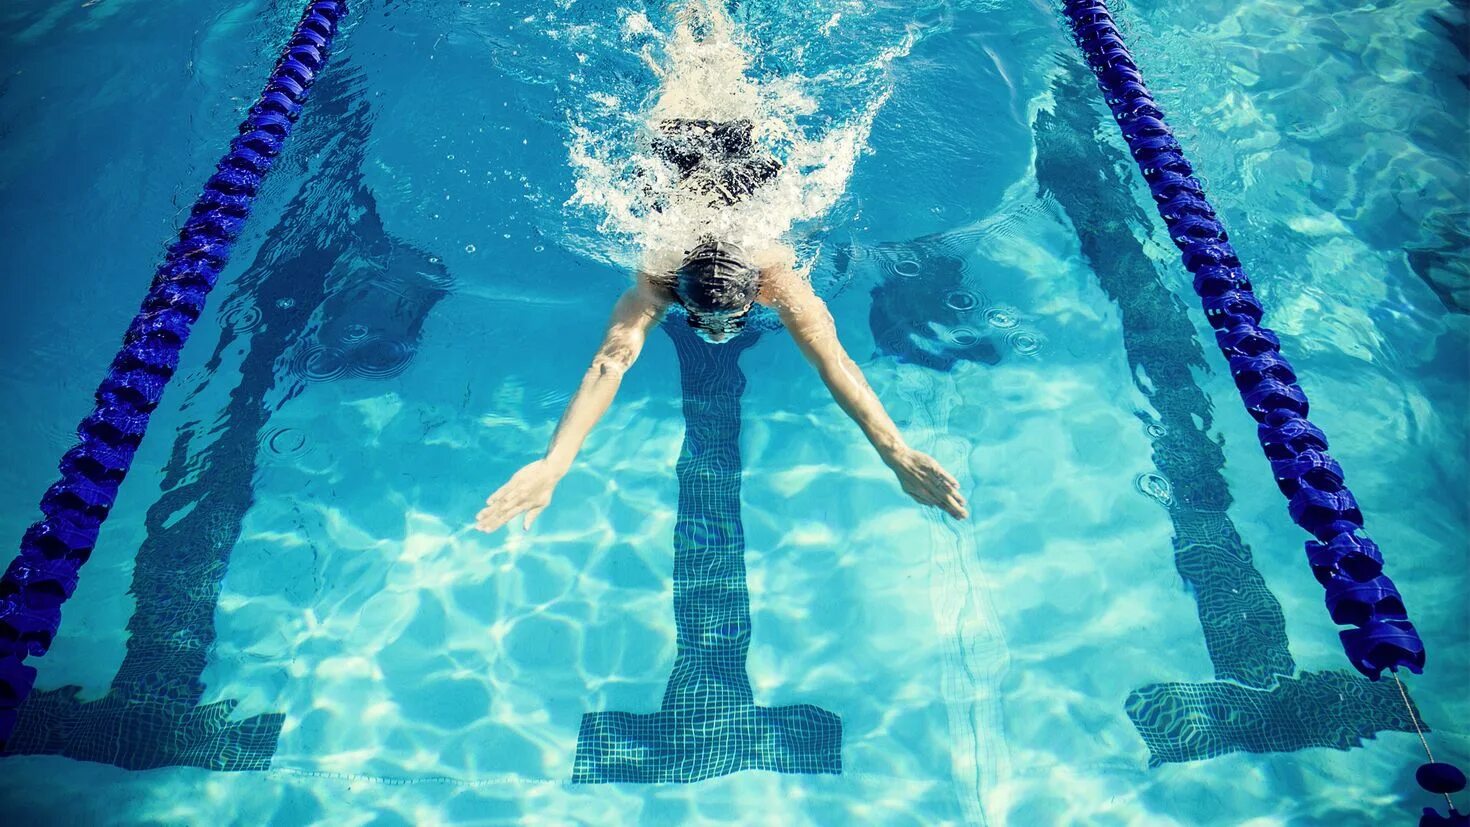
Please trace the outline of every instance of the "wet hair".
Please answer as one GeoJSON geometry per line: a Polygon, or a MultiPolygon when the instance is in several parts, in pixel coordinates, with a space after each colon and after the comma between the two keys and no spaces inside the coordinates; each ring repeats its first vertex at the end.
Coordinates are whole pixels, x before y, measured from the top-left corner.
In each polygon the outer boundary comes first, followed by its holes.
{"type": "Polygon", "coordinates": [[[721,340],[737,334],[744,326],[745,318],[759,291],[760,270],[748,262],[745,252],[736,244],[708,239],[689,252],[675,274],[674,292],[687,313],[688,323],[702,334],[723,335],[721,340]]]}

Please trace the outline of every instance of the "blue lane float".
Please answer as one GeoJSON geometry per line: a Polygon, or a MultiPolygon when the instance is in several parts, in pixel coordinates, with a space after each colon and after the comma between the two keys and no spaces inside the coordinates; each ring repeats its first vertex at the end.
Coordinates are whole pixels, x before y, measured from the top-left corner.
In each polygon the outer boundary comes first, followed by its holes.
{"type": "Polygon", "coordinates": [[[88,559],[165,387],[177,368],[181,351],[242,230],[265,175],[270,171],[293,127],[347,9],[345,0],[310,0],[257,102],[252,106],[163,261],[111,367],[95,393],[96,407],[78,426],[79,442],[60,461],[61,478],[44,494],[40,506],[44,517],[25,532],[19,555],[0,577],[0,749],[16,726],[17,710],[32,690],[37,670],[23,661],[46,653],[60,624],[60,605],[74,593],[80,567],[88,559]]]}
{"type": "Polygon", "coordinates": [[[1328,454],[1325,433],[1307,419],[1308,402],[1274,332],[1260,324],[1264,311],[1215,211],[1151,95],[1104,2],[1100,0],[1063,0],[1064,12],[1075,39],[1090,66],[1189,272],[1247,410],[1259,424],[1258,435],[1280,490],[1289,500],[1290,518],[1317,538],[1305,544],[1309,564],[1325,591],[1325,603],[1334,622],[1355,627],[1340,631],[1341,642],[1352,665],[1369,678],[1380,679],[1383,669],[1423,672],[1425,648],[1407,615],[1400,592],[1383,572],[1382,552],[1363,530],[1363,517],[1354,496],[1344,484],[1342,467],[1328,454]]]}

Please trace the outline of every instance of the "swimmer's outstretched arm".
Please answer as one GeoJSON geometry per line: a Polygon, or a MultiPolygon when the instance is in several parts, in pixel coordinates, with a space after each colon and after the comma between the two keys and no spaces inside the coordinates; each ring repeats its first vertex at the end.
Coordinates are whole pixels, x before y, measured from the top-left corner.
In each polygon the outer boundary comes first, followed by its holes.
{"type": "Polygon", "coordinates": [[[908,447],[897,427],[838,338],[833,318],[824,301],[814,293],[806,278],[784,266],[765,271],[760,301],[775,309],[801,351],[816,369],[837,403],[858,425],[885,462],[896,474],[905,492],[920,503],[938,507],[957,519],[968,519],[968,508],[957,482],[934,458],[908,447]]]}
{"type": "Polygon", "coordinates": [[[550,501],[555,487],[568,470],[588,434],[610,405],[620,385],[623,374],[636,360],[646,340],[647,332],[662,318],[667,302],[644,282],[625,292],[615,307],[602,343],[559,423],[544,457],[525,466],[486,500],[486,507],[477,514],[476,528],[487,533],[499,529],[519,514],[525,513],[523,525],[528,530],[550,501]]]}

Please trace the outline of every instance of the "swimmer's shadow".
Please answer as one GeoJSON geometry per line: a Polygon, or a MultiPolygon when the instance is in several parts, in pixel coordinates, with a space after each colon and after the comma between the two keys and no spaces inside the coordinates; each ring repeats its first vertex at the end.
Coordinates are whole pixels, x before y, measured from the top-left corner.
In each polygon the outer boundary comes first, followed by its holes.
{"type": "Polygon", "coordinates": [[[576,783],[621,782],[691,782],[750,769],[804,774],[841,772],[841,721],[834,713],[806,703],[775,708],[756,706],[746,669],[751,623],[744,562],[745,544],[740,510],[741,462],[739,446],[741,407],[745,378],[738,364],[739,355],[759,338],[752,330],[722,345],[707,345],[678,319],[663,325],[677,348],[687,429],[677,468],[679,494],[673,569],[677,655],[659,712],[641,714],[617,711],[587,712],[581,721],[572,779],[576,783]]]}

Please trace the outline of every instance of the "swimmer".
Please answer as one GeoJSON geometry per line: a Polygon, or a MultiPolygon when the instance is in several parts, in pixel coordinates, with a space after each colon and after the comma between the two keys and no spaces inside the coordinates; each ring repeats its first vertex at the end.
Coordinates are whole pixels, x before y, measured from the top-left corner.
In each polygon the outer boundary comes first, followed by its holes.
{"type": "MultiPolygon", "coordinates": [[[[854,420],[909,496],[923,505],[939,508],[955,519],[968,519],[968,507],[955,479],[933,458],[909,446],[839,339],[831,313],[796,264],[794,251],[785,243],[770,243],[749,251],[733,237],[716,235],[694,221],[688,250],[656,250],[646,255],[635,284],[617,301],[601,345],[556,428],[545,456],[525,466],[489,497],[476,519],[476,528],[493,533],[520,514],[528,530],[550,502],[556,486],[570,468],[588,433],[609,407],[625,373],[639,356],[649,331],[676,305],[701,339],[717,345],[739,336],[757,303],[773,310],[844,412],[854,420]]],[[[779,176],[783,165],[753,137],[754,125],[748,117],[725,120],[676,117],[657,120],[650,145],[654,155],[669,167],[673,187],[654,201],[654,209],[663,212],[688,207],[692,216],[736,208],[779,176]]],[[[707,5],[698,24],[719,28],[730,25],[714,4],[707,5]]],[[[670,74],[660,73],[666,85],[670,74]]]]}

